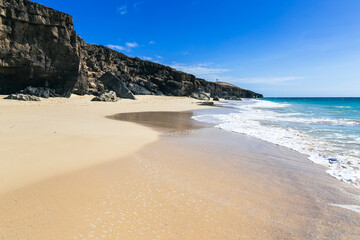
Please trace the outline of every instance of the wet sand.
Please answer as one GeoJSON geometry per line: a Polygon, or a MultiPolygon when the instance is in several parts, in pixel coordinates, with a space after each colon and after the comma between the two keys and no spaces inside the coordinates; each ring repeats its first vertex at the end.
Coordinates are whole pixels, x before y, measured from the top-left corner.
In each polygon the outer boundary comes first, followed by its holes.
{"type": "Polygon", "coordinates": [[[140,112],[107,116],[116,123],[124,125],[128,121],[142,125],[159,133],[158,140],[148,144],[131,155],[41,181],[1,195],[0,238],[5,239],[360,239],[360,214],[341,208],[329,204],[359,205],[358,190],[327,175],[322,167],[312,164],[305,156],[291,150],[249,137],[222,131],[193,121],[189,112],[140,112]]]}

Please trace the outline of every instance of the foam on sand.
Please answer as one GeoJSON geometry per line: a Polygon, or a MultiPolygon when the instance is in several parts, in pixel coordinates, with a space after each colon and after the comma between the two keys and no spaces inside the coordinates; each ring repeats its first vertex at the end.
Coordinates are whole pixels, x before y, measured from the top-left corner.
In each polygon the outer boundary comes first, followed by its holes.
{"type": "Polygon", "coordinates": [[[338,127],[349,128],[354,127],[359,128],[360,121],[353,119],[336,119],[328,117],[310,116],[303,112],[296,111],[290,104],[273,102],[262,100],[246,100],[242,102],[230,102],[230,106],[238,110],[228,114],[205,114],[192,117],[199,121],[215,123],[216,127],[225,130],[245,134],[251,136],[276,144],[287,147],[304,154],[308,155],[310,160],[317,164],[321,164],[329,169],[327,172],[331,175],[345,182],[349,182],[360,188],[360,153],[359,136],[345,132],[338,131],[338,127]]]}

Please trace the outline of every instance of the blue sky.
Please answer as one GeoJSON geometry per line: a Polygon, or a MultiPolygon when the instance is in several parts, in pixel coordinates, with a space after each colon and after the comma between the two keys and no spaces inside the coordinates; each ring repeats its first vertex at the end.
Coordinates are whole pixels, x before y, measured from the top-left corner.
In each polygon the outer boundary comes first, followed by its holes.
{"type": "Polygon", "coordinates": [[[180,1],[170,0],[104,0],[100,1],[86,0],[71,1],[35,0],[35,1],[72,15],[75,23],[75,29],[82,38],[89,43],[105,45],[131,56],[158,62],[212,81],[216,80],[227,81],[236,85],[262,93],[267,97],[286,96],[294,97],[307,96],[360,96],[360,0],[227,0],[184,0],[180,1]]]}

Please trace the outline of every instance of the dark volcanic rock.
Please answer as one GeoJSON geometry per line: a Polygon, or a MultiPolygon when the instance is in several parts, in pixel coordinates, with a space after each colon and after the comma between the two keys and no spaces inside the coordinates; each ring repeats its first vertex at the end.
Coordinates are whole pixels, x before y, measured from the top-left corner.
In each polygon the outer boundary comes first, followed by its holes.
{"type": "Polygon", "coordinates": [[[190,95],[190,97],[201,100],[210,100],[211,96],[211,93],[209,92],[205,92],[207,91],[203,88],[198,88],[197,90],[190,95]]]}
{"type": "MultiPolygon", "coordinates": [[[[138,58],[132,58],[103,46],[87,44],[84,41],[80,40],[84,61],[84,67],[88,72],[88,78],[87,82],[98,85],[100,77],[109,71],[122,80],[127,87],[135,94],[169,95],[174,96],[188,96],[197,89],[197,85],[195,76],[185,73],[180,72],[176,70],[166,66],[148,61],[144,61],[138,58]]],[[[85,82],[81,85],[86,85],[86,80],[85,82]]]]}
{"type": "MultiPolygon", "coordinates": [[[[72,92],[78,94],[85,94],[89,93],[98,94],[107,89],[112,89],[101,81],[103,75],[110,72],[117,78],[134,94],[146,94],[176,96],[188,96],[192,95],[197,98],[206,99],[196,90],[200,89],[212,97],[217,96],[223,98],[235,97],[240,98],[261,98],[262,95],[225,83],[216,83],[197,78],[193,75],[176,70],[170,67],[136,58],[132,58],[103,46],[88,44],[77,35],[73,28],[73,22],[71,16],[27,0],[0,0],[0,93],[4,94],[18,92],[28,86],[49,88],[54,89],[56,94],[69,97],[72,92]]],[[[118,94],[119,87],[123,90],[122,85],[113,89],[118,94]]]]}
{"type": "Polygon", "coordinates": [[[239,101],[243,101],[242,100],[240,97],[232,96],[228,96],[224,98],[227,100],[239,101]]]}
{"type": "Polygon", "coordinates": [[[112,74],[112,73],[109,72],[101,76],[100,80],[104,83],[105,87],[106,87],[116,92],[117,96],[121,98],[135,99],[134,95],[132,93],[124,84],[121,79],[120,79],[112,74]]]}
{"type": "Polygon", "coordinates": [[[25,94],[12,94],[5,98],[6,99],[16,100],[27,101],[40,101],[40,98],[38,97],[25,94]]]}
{"type": "Polygon", "coordinates": [[[133,94],[138,95],[152,95],[153,93],[146,89],[146,88],[139,85],[135,83],[130,82],[127,87],[128,87],[128,88],[133,94]]]}
{"type": "Polygon", "coordinates": [[[79,71],[80,55],[75,31],[73,29],[73,22],[71,16],[32,2],[25,0],[4,0],[0,2],[0,93],[10,93],[17,92],[28,86],[41,87],[49,87],[55,89],[57,93],[63,96],[69,96],[79,78],[79,71]]]}
{"type": "Polygon", "coordinates": [[[214,102],[208,101],[204,101],[206,102],[199,102],[198,105],[205,106],[214,106],[214,102]]]}
{"type": "Polygon", "coordinates": [[[30,95],[44,98],[55,97],[59,97],[59,96],[54,89],[47,88],[41,87],[36,88],[34,87],[29,86],[22,90],[21,93],[30,95]]]}
{"type": "Polygon", "coordinates": [[[116,93],[112,91],[107,92],[103,93],[99,96],[94,97],[91,101],[95,101],[110,102],[116,102],[120,99],[118,98],[116,93]]]}
{"type": "Polygon", "coordinates": [[[230,97],[243,98],[260,98],[264,97],[260,94],[256,93],[252,91],[243,89],[231,84],[224,82],[209,82],[203,79],[197,79],[199,82],[200,86],[206,89],[210,92],[212,97],[216,96],[220,98],[225,98],[225,99],[230,97]]]}

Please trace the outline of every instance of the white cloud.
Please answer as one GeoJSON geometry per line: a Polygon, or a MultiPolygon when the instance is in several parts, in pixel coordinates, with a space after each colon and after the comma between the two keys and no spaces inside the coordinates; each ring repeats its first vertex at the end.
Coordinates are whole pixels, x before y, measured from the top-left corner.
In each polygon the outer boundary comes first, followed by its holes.
{"type": "Polygon", "coordinates": [[[149,44],[152,45],[156,44],[156,42],[151,40],[150,42],[149,40],[149,44]]]}
{"type": "Polygon", "coordinates": [[[172,63],[171,67],[179,70],[185,72],[190,73],[196,76],[196,77],[203,78],[207,80],[213,80],[220,79],[222,74],[227,72],[231,70],[223,68],[214,68],[210,67],[211,63],[203,63],[192,65],[183,64],[179,63],[172,63]]]}
{"type": "Polygon", "coordinates": [[[151,61],[153,59],[150,57],[143,56],[142,58],[146,60],[151,61]]]}
{"type": "Polygon", "coordinates": [[[113,45],[109,44],[110,45],[105,45],[108,47],[114,50],[121,51],[125,51],[126,49],[122,46],[117,45],[113,45]]]}
{"type": "Polygon", "coordinates": [[[259,77],[243,78],[235,79],[236,82],[247,83],[259,84],[262,83],[273,84],[277,84],[286,82],[290,81],[299,80],[303,79],[303,77],[289,76],[287,77],[259,77]]]}
{"type": "Polygon", "coordinates": [[[132,48],[134,48],[139,47],[138,43],[134,42],[126,42],[125,45],[127,46],[114,45],[111,44],[107,45],[106,46],[114,50],[120,51],[124,51],[131,52],[132,48]]]}
{"type": "Polygon", "coordinates": [[[124,6],[118,6],[117,9],[117,13],[122,14],[120,15],[124,15],[128,12],[127,8],[127,5],[122,5],[124,6]]]}
{"type": "Polygon", "coordinates": [[[134,42],[126,42],[126,45],[129,49],[139,47],[138,43],[134,42]]]}
{"type": "Polygon", "coordinates": [[[159,55],[156,55],[156,58],[161,59],[163,59],[163,57],[159,55]]]}

